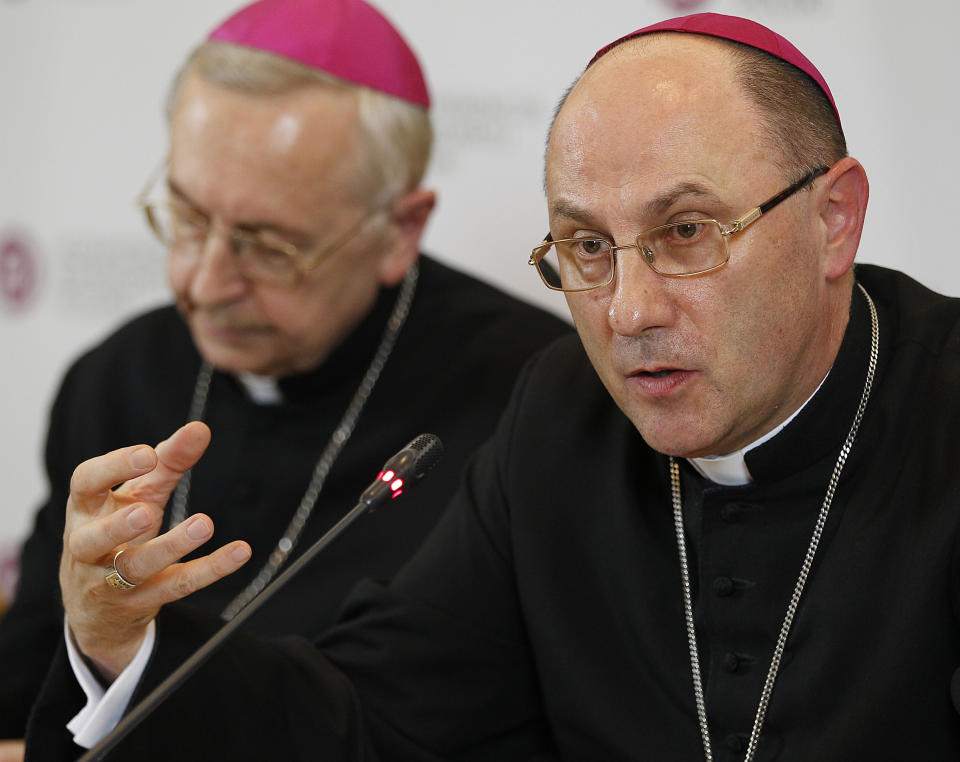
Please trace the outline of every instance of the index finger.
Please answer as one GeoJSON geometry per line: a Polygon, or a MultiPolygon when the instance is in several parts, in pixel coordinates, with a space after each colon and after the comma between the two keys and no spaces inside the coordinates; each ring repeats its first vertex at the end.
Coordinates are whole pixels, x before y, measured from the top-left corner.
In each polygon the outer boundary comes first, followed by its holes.
{"type": "Polygon", "coordinates": [[[128,480],[141,476],[154,468],[157,462],[157,456],[153,449],[146,445],[134,445],[115,450],[100,456],[95,457],[81,463],[74,471],[70,481],[71,499],[74,506],[88,512],[95,511],[102,506],[111,489],[128,480]]]}

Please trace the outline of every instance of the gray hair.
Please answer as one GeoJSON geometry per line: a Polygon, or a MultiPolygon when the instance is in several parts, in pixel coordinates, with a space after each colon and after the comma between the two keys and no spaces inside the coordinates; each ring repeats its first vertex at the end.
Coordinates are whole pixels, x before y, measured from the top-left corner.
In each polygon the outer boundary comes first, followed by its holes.
{"type": "Polygon", "coordinates": [[[426,109],[384,93],[351,83],[324,72],[268,52],[217,41],[206,41],[193,51],[173,81],[166,105],[167,118],[171,118],[187,75],[194,72],[211,82],[253,94],[277,94],[312,85],[352,91],[356,93],[360,126],[366,151],[358,159],[367,177],[364,193],[369,194],[371,208],[381,208],[403,193],[417,187],[421,182],[429,160],[433,137],[431,122],[426,109]]]}

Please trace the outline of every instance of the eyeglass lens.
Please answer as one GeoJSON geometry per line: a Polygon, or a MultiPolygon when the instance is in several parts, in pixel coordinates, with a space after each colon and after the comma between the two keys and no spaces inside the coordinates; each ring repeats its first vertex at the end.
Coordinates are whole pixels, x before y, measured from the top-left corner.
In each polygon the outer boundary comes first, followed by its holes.
{"type": "MultiPolygon", "coordinates": [[[[170,255],[199,256],[211,231],[210,222],[203,216],[165,204],[151,204],[144,207],[149,225],[160,241],[170,248],[170,255]]],[[[229,243],[232,253],[236,255],[238,265],[246,277],[270,280],[287,280],[295,271],[295,263],[289,253],[278,246],[272,246],[255,235],[241,230],[231,229],[229,243]]]]}
{"type": "MultiPolygon", "coordinates": [[[[646,232],[637,238],[635,246],[648,265],[662,274],[673,275],[691,274],[708,270],[722,263],[726,257],[726,248],[720,224],[711,220],[692,220],[663,225],[646,232]]],[[[535,261],[545,281],[551,288],[567,290],[586,289],[604,285],[612,280],[617,248],[635,248],[631,247],[614,247],[606,239],[566,239],[546,244],[536,251],[535,261]]]]}

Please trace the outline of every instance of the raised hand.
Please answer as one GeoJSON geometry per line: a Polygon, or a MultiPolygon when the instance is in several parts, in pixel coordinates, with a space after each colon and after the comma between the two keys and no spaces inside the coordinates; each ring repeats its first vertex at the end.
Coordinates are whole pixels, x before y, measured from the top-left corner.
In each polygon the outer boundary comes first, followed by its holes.
{"type": "Polygon", "coordinates": [[[163,508],[180,477],[199,460],[210,440],[210,430],[201,422],[191,422],[154,448],[142,444],[120,449],[81,463],[74,472],[67,506],[60,582],[68,623],[80,650],[108,681],[114,679],[132,659],[141,644],[148,625],[163,605],[184,597],[235,571],[249,559],[252,550],[243,540],[228,543],[208,555],[183,563],[177,562],[213,536],[213,524],[210,517],[197,513],[158,537],[163,508]],[[110,576],[108,568],[115,565],[117,574],[110,576]],[[114,585],[109,584],[106,577],[113,576],[114,585]]]}

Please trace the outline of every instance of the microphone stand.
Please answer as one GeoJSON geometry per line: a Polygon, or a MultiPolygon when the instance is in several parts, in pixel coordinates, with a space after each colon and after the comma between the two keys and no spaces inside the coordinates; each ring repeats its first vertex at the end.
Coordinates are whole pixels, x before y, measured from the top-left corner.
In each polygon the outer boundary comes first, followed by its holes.
{"type": "Polygon", "coordinates": [[[136,727],[168,696],[173,692],[207,660],[222,644],[236,630],[294,576],[336,538],[365,511],[392,495],[386,484],[399,476],[403,477],[402,469],[410,471],[410,483],[419,480],[437,461],[442,450],[440,440],[432,434],[421,434],[387,462],[377,479],[362,495],[359,502],[268,585],[232,619],[224,624],[215,634],[125,715],[109,734],[80,758],[77,762],[92,762],[100,759],[111,750],[136,727]],[[387,472],[391,479],[380,479],[387,472]]]}

